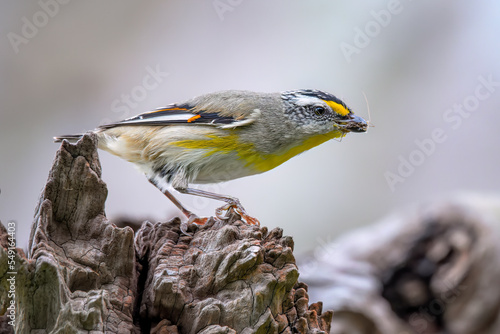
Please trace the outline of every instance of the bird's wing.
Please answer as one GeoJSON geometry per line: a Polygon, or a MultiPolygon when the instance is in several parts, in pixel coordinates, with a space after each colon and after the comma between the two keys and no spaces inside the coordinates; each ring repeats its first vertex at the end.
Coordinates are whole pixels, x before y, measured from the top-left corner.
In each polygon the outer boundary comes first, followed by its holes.
{"type": "Polygon", "coordinates": [[[220,111],[209,105],[202,106],[186,103],[184,104],[173,104],[161,109],[140,114],[122,121],[101,126],[100,129],[108,129],[120,126],[145,125],[161,126],[170,125],[210,125],[222,128],[235,128],[253,123],[260,113],[260,109],[251,110],[245,114],[241,113],[231,113],[220,111]]]}

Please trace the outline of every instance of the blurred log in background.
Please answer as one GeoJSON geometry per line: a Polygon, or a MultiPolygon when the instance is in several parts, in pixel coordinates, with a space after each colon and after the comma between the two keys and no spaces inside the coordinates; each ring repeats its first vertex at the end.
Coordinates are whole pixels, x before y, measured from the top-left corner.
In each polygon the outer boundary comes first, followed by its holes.
{"type": "Polygon", "coordinates": [[[314,255],[300,259],[301,279],[309,285],[311,299],[321,297],[326,308],[335,310],[331,333],[381,333],[464,334],[479,333],[486,334],[500,333],[500,256],[497,235],[491,227],[493,217],[483,214],[463,203],[445,202],[417,207],[400,214],[395,214],[375,225],[355,231],[323,247],[314,255]]]}

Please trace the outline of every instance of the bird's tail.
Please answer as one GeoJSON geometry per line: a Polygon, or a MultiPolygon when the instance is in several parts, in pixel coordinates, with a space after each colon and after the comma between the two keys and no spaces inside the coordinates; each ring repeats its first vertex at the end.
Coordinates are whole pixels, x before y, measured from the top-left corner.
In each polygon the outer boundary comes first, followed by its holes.
{"type": "Polygon", "coordinates": [[[72,143],[76,142],[84,135],[82,134],[77,134],[73,135],[63,135],[55,137],[53,137],[55,143],[61,142],[65,139],[72,143]]]}

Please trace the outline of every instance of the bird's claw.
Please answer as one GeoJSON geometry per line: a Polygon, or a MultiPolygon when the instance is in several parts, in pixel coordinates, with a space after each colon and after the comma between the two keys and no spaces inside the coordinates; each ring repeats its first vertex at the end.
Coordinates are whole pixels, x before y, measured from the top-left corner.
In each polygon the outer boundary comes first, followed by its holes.
{"type": "MultiPolygon", "coordinates": [[[[246,214],[245,209],[237,202],[229,203],[223,206],[216,209],[215,214],[215,219],[222,222],[230,220],[231,218],[235,216],[246,224],[260,226],[259,220],[246,214]]],[[[187,221],[181,223],[180,228],[181,232],[186,235],[191,236],[194,234],[188,232],[188,230],[192,225],[196,225],[200,226],[204,225],[214,217],[199,217],[192,212],[188,217],[187,221]]]]}
{"type": "Polygon", "coordinates": [[[181,232],[186,235],[191,236],[194,234],[188,232],[188,228],[192,225],[194,224],[200,226],[204,225],[208,222],[211,217],[199,217],[195,214],[191,214],[188,219],[187,221],[181,223],[180,228],[181,232]]]}
{"type": "Polygon", "coordinates": [[[217,218],[220,220],[228,220],[231,216],[236,214],[243,222],[249,225],[253,225],[260,226],[260,222],[257,219],[246,214],[245,209],[238,203],[229,203],[221,207],[217,208],[215,213],[217,218]]]}

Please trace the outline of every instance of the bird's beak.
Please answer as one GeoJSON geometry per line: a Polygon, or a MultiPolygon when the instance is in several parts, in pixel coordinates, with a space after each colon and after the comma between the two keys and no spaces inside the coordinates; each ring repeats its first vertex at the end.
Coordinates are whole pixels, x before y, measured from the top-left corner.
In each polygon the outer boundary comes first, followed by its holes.
{"type": "Polygon", "coordinates": [[[358,116],[353,114],[349,114],[348,116],[349,118],[345,120],[340,120],[336,121],[336,122],[342,130],[344,130],[348,132],[366,132],[368,128],[368,125],[366,121],[362,118],[358,116]]]}

